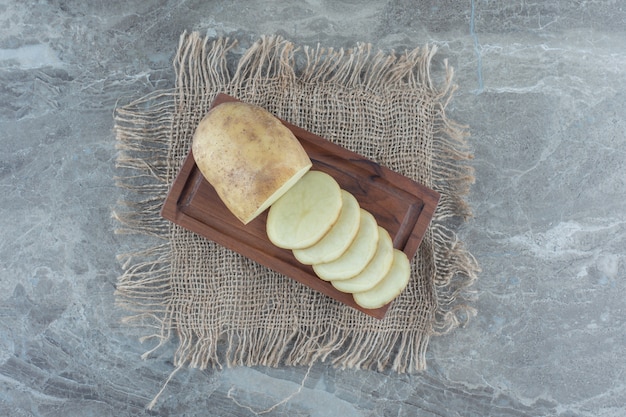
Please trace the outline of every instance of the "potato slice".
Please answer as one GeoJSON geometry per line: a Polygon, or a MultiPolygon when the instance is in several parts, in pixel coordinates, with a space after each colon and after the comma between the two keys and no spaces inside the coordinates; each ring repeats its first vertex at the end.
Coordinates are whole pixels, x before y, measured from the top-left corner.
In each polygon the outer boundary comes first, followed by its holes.
{"type": "Polygon", "coordinates": [[[313,265],[313,268],[318,277],[326,281],[337,280],[345,280],[353,277],[362,271],[367,265],[373,257],[376,251],[378,242],[378,226],[373,215],[360,207],[361,214],[360,219],[359,230],[354,240],[344,254],[332,262],[313,265]]]}
{"type": "Polygon", "coordinates": [[[410,278],[410,263],[406,255],[400,250],[394,249],[394,253],[393,262],[390,270],[386,276],[375,286],[367,291],[354,293],[353,297],[356,303],[363,308],[372,309],[380,308],[395,299],[406,287],[410,278]]]}
{"type": "Polygon", "coordinates": [[[348,248],[356,236],[359,229],[360,219],[360,207],[358,202],[354,196],[345,190],[341,190],[342,198],[342,208],[339,217],[328,233],[317,243],[312,246],[307,248],[294,250],[293,253],[297,260],[302,263],[308,265],[331,262],[340,257],[348,248]]]}
{"type": "Polygon", "coordinates": [[[334,287],[343,292],[350,293],[360,292],[368,290],[372,288],[380,282],[386,275],[389,271],[393,262],[394,254],[393,242],[388,232],[383,228],[378,225],[379,236],[377,250],[372,260],[367,265],[363,271],[352,278],[345,280],[334,280],[330,282],[334,287]]]}
{"type": "Polygon", "coordinates": [[[215,190],[228,209],[245,225],[258,216],[300,179],[312,166],[310,159],[298,140],[282,122],[263,108],[242,102],[226,102],[214,107],[200,122],[195,131],[192,144],[192,153],[199,170],[215,190]]]}
{"type": "Polygon", "coordinates": [[[340,215],[342,204],[341,190],[337,182],[329,175],[320,171],[309,171],[279,199],[271,206],[268,214],[266,226],[268,237],[273,244],[281,248],[290,249],[300,249],[312,246],[322,239],[335,223],[340,215]]]}

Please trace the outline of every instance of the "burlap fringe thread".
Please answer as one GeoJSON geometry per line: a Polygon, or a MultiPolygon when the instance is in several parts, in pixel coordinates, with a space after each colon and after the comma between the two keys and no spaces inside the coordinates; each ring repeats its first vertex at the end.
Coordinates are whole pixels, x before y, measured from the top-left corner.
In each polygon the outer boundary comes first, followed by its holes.
{"type": "Polygon", "coordinates": [[[430,74],[431,62],[437,47],[418,48],[401,54],[373,52],[370,44],[360,44],[353,50],[298,47],[279,37],[263,37],[246,51],[236,64],[234,71],[228,71],[237,43],[223,38],[211,40],[202,38],[196,33],[181,35],[175,66],[177,71],[177,88],[152,94],[116,109],[116,132],[119,151],[117,165],[123,175],[118,180],[118,186],[128,191],[126,199],[113,214],[121,225],[117,233],[143,234],[161,239],[161,243],[136,252],[119,255],[125,272],[118,280],[116,293],[118,304],[133,313],[125,322],[155,329],[144,340],[155,338],[159,343],[143,356],[147,357],[175,335],[180,342],[173,361],[177,370],[184,366],[196,367],[221,366],[216,347],[218,338],[227,341],[226,366],[245,365],[309,365],[335,354],[331,362],[337,367],[391,369],[397,372],[410,372],[425,369],[425,354],[430,336],[443,334],[456,328],[476,312],[464,302],[479,270],[477,263],[446,223],[451,218],[467,218],[472,214],[464,199],[473,180],[473,170],[464,162],[471,158],[466,140],[467,128],[446,118],[445,110],[455,88],[452,82],[453,70],[445,63],[446,77],[441,88],[435,86],[430,74]],[[390,337],[381,338],[375,331],[370,335],[335,334],[331,332],[313,341],[294,331],[278,331],[260,338],[253,332],[222,331],[203,340],[174,326],[170,301],[171,291],[168,273],[171,260],[168,239],[171,225],[160,217],[159,211],[186,151],[170,143],[173,133],[194,121],[182,119],[176,124],[173,115],[196,91],[195,86],[215,86],[215,91],[205,91],[203,105],[208,109],[213,96],[221,91],[236,96],[245,90],[248,94],[261,86],[264,78],[291,82],[332,84],[377,92],[398,88],[426,87],[436,96],[439,115],[434,134],[431,177],[418,179],[443,195],[427,236],[434,244],[436,299],[437,304],[430,333],[398,331],[390,337]],[[191,56],[198,56],[199,68],[187,68],[191,56]],[[289,341],[289,350],[271,348],[278,345],[285,346],[289,341]],[[260,353],[255,360],[245,350],[260,353]]]}

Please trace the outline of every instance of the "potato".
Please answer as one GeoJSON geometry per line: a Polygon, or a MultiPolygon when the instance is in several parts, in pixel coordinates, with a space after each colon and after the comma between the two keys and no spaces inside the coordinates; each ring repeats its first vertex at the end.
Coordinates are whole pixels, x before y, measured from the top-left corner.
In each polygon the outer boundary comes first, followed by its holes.
{"type": "Polygon", "coordinates": [[[356,236],[359,229],[360,219],[360,207],[358,202],[354,196],[345,190],[341,190],[342,198],[342,208],[339,217],[328,233],[317,243],[312,246],[307,248],[294,250],[293,253],[297,260],[302,263],[308,265],[330,262],[340,257],[348,248],[356,236]]]}
{"type": "Polygon", "coordinates": [[[410,278],[410,263],[406,255],[401,250],[393,249],[394,255],[393,262],[390,270],[384,278],[375,286],[367,291],[354,293],[353,297],[356,303],[363,308],[372,309],[380,308],[392,301],[404,290],[408,283],[410,278]]]}
{"type": "Polygon", "coordinates": [[[365,291],[371,289],[383,279],[389,271],[392,265],[394,256],[392,239],[387,231],[383,228],[379,226],[379,238],[376,252],[373,258],[367,265],[364,270],[352,278],[345,280],[335,280],[330,282],[334,287],[343,292],[352,293],[365,291]]]}
{"type": "Polygon", "coordinates": [[[263,108],[242,102],[227,102],[216,106],[207,113],[195,130],[192,145],[192,154],[201,173],[213,187],[228,209],[245,225],[255,218],[286,192],[311,168],[312,164],[306,152],[292,132],[270,113],[263,108]]]}
{"type": "Polygon", "coordinates": [[[344,254],[340,257],[332,262],[313,265],[313,269],[319,278],[327,281],[348,279],[353,277],[363,270],[373,257],[376,251],[378,239],[378,226],[375,219],[372,214],[361,208],[361,212],[359,230],[354,240],[344,254]]]}
{"type": "Polygon", "coordinates": [[[312,246],[321,240],[336,222],[341,212],[343,201],[340,187],[336,181],[329,175],[320,171],[309,171],[281,197],[270,207],[266,224],[266,229],[269,240],[278,247],[286,249],[300,249],[312,246]]]}

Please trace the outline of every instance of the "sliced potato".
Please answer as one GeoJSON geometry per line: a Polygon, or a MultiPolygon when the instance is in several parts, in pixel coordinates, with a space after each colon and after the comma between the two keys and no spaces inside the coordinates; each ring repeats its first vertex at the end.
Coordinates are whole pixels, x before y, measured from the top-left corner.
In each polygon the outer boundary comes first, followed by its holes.
{"type": "Polygon", "coordinates": [[[394,254],[393,261],[391,268],[385,277],[374,287],[366,291],[354,293],[353,297],[356,303],[363,308],[372,309],[380,308],[395,299],[406,287],[410,278],[410,263],[406,255],[401,250],[393,249],[394,254]]]}
{"type": "Polygon", "coordinates": [[[290,249],[300,249],[312,246],[321,240],[336,222],[340,214],[343,202],[340,188],[337,182],[329,175],[320,171],[309,171],[279,199],[271,206],[267,216],[266,228],[268,237],[273,244],[281,248],[290,249]]]}
{"type": "Polygon", "coordinates": [[[213,107],[201,121],[195,131],[192,144],[192,153],[199,170],[215,190],[228,209],[241,221],[246,225],[266,209],[292,186],[311,168],[312,164],[306,152],[292,132],[270,113],[263,108],[242,102],[227,102],[213,107]]]}
{"type": "Polygon", "coordinates": [[[312,246],[307,248],[294,250],[293,253],[297,260],[303,264],[310,265],[330,262],[340,257],[348,248],[356,236],[359,229],[360,219],[360,207],[358,202],[354,196],[345,190],[341,190],[342,198],[342,208],[339,217],[328,233],[317,243],[312,246]]]}
{"type": "Polygon", "coordinates": [[[362,271],[367,265],[373,257],[376,251],[378,242],[378,226],[375,219],[372,214],[361,208],[361,212],[359,230],[354,240],[344,254],[337,259],[331,262],[318,264],[313,265],[314,272],[322,279],[327,281],[348,279],[353,277],[362,271]]]}
{"type": "Polygon", "coordinates": [[[393,262],[394,254],[393,242],[388,232],[383,228],[378,226],[379,235],[378,244],[375,255],[362,272],[361,272],[354,277],[346,280],[334,280],[330,283],[340,291],[348,293],[362,292],[370,289],[377,285],[386,275],[389,271],[393,262]]]}

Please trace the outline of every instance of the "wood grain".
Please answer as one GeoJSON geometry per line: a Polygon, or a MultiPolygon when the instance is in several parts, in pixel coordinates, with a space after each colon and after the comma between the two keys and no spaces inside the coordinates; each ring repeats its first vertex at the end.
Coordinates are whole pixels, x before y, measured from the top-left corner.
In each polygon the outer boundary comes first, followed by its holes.
{"type": "MultiPolygon", "coordinates": [[[[362,207],[374,215],[378,223],[390,233],[395,247],[405,252],[409,259],[413,258],[431,221],[440,197],[438,193],[404,176],[296,126],[283,121],[300,141],[313,163],[312,169],[323,171],[334,177],[340,186],[354,195],[362,207]]],[[[373,310],[364,309],[357,305],[351,295],[339,291],[330,284],[316,277],[311,267],[298,262],[290,251],[278,248],[268,240],[265,229],[267,211],[245,226],[224,205],[213,188],[204,178],[197,167],[190,151],[168,194],[161,211],[163,217],[185,228],[220,244],[343,303],[378,319],[383,319],[389,305],[373,310]]],[[[221,93],[215,99],[212,106],[237,99],[221,93]]]]}

